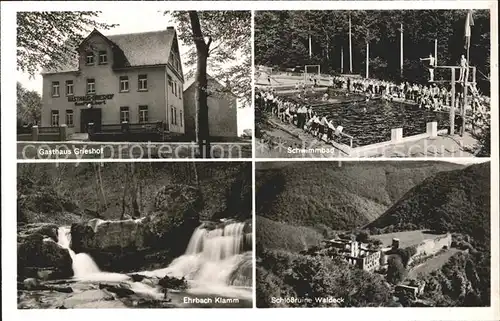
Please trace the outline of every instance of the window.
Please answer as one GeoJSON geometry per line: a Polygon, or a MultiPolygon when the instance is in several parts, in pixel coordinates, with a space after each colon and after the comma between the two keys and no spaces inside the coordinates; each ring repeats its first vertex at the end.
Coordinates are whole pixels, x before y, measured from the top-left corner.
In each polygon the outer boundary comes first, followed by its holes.
{"type": "Polygon", "coordinates": [[[87,79],[87,94],[95,94],[96,92],[95,83],[95,79],[87,79]]]}
{"type": "Polygon", "coordinates": [[[177,125],[178,124],[177,121],[177,108],[174,108],[174,124],[177,125]]]}
{"type": "Polygon", "coordinates": [[[148,122],[148,106],[139,106],[139,122],[142,123],[148,122]]]}
{"type": "Polygon", "coordinates": [[[177,82],[174,82],[174,94],[177,98],[177,82]]]}
{"type": "Polygon", "coordinates": [[[123,122],[128,122],[130,121],[129,114],[129,107],[120,107],[120,123],[123,122]]]}
{"type": "Polygon", "coordinates": [[[175,107],[171,106],[171,118],[170,116],[171,120],[171,124],[174,124],[174,108],[175,107]]]}
{"type": "Polygon", "coordinates": [[[129,81],[128,76],[120,76],[119,81],[119,91],[122,92],[128,92],[129,90],[129,81]]]}
{"type": "Polygon", "coordinates": [[[69,127],[74,127],[74,115],[73,110],[69,109],[67,110],[66,111],[66,125],[69,127]]]}
{"type": "Polygon", "coordinates": [[[180,111],[180,126],[183,126],[183,113],[184,112],[180,111]]]}
{"type": "Polygon", "coordinates": [[[87,52],[86,55],[86,64],[89,65],[93,65],[94,63],[94,53],[92,52],[87,52]]]}
{"type": "Polygon", "coordinates": [[[105,51],[99,51],[99,64],[107,64],[108,60],[107,62],[107,52],[105,51]]]}
{"type": "Polygon", "coordinates": [[[143,74],[138,76],[138,90],[141,91],[147,91],[147,75],[143,74]]]}
{"type": "Polygon", "coordinates": [[[73,80],[67,80],[66,83],[66,96],[69,96],[74,95],[74,87],[73,80]]]}
{"type": "Polygon", "coordinates": [[[168,77],[168,81],[170,88],[171,86],[172,94],[173,92],[173,83],[172,78],[169,74],[168,77]]]}
{"type": "Polygon", "coordinates": [[[55,81],[53,82],[52,83],[52,97],[59,97],[60,95],[59,87],[60,89],[59,81],[55,81]]]}
{"type": "Polygon", "coordinates": [[[59,127],[59,111],[57,110],[52,110],[51,113],[51,126],[57,127],[58,125],[59,127]]]}

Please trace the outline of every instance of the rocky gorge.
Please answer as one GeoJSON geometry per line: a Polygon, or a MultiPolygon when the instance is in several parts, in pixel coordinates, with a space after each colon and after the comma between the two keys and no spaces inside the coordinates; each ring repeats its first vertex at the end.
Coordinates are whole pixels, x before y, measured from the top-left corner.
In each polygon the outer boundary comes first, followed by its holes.
{"type": "Polygon", "coordinates": [[[251,219],[234,218],[227,210],[223,218],[218,212],[210,221],[198,214],[204,210],[205,202],[199,188],[185,184],[166,184],[157,191],[146,213],[136,217],[126,217],[122,219],[111,219],[86,217],[69,224],[57,224],[49,222],[25,222],[18,224],[18,308],[128,308],[132,307],[145,308],[207,307],[252,307],[252,234],[251,219]]]}

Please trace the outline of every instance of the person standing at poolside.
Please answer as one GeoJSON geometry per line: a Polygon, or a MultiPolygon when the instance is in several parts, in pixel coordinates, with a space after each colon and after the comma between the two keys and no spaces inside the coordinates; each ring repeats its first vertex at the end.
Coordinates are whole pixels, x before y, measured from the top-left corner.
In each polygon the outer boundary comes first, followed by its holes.
{"type": "Polygon", "coordinates": [[[431,82],[435,81],[434,80],[434,74],[435,62],[435,58],[430,53],[428,58],[420,58],[420,61],[429,61],[429,67],[428,65],[430,79],[428,80],[431,82]]]}
{"type": "Polygon", "coordinates": [[[461,55],[460,64],[460,74],[458,82],[464,82],[465,80],[465,76],[467,65],[467,61],[464,55],[461,55]]]}

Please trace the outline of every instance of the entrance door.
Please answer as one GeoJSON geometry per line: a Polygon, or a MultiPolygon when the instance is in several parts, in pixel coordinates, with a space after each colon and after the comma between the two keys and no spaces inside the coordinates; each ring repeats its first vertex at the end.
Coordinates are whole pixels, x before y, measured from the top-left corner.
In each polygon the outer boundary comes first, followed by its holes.
{"type": "Polygon", "coordinates": [[[94,127],[96,132],[100,132],[101,130],[102,117],[101,110],[100,108],[89,108],[87,109],[81,109],[80,119],[81,125],[81,132],[83,133],[87,133],[88,122],[89,123],[94,123],[94,127]]]}

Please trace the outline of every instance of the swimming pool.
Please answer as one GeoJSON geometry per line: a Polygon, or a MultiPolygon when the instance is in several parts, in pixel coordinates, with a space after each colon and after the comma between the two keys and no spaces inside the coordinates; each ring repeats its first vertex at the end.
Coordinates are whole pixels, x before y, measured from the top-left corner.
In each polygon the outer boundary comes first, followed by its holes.
{"type": "Polygon", "coordinates": [[[391,129],[396,128],[403,128],[403,137],[426,133],[426,123],[436,121],[438,124],[438,129],[445,129],[449,127],[449,114],[446,112],[436,112],[410,104],[398,102],[392,102],[384,100],[372,100],[353,103],[334,103],[329,105],[313,107],[313,109],[320,117],[325,116],[332,121],[335,126],[343,125],[343,132],[354,137],[353,142],[353,147],[357,147],[391,140],[391,129]]]}

